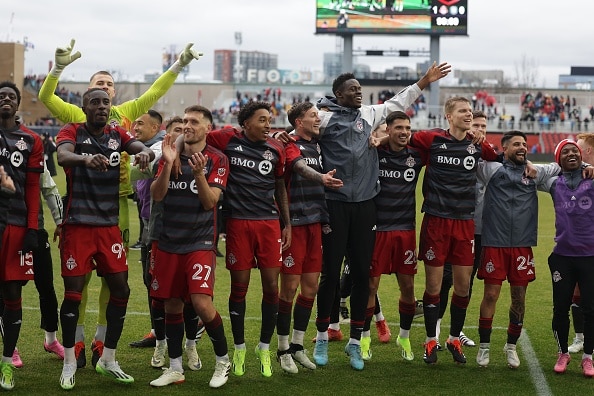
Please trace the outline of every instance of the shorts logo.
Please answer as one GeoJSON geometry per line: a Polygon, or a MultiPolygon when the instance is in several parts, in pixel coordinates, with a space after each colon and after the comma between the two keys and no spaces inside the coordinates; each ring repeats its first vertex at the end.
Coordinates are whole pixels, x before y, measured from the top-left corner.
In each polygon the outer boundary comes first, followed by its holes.
{"type": "Polygon", "coordinates": [[[121,258],[123,253],[124,253],[124,249],[123,244],[117,243],[116,243],[112,245],[111,249],[112,253],[117,254],[117,258],[119,259],[121,258]]]}
{"type": "Polygon", "coordinates": [[[552,278],[553,282],[558,282],[562,280],[561,274],[557,271],[554,271],[553,275],[552,273],[552,278]]]}
{"type": "Polygon", "coordinates": [[[330,224],[323,224],[322,227],[322,233],[326,235],[332,232],[332,230],[330,224]]]}
{"type": "Polygon", "coordinates": [[[229,253],[227,256],[227,263],[232,266],[233,265],[237,263],[237,260],[234,254],[235,253],[229,253]]]}
{"type": "Polygon", "coordinates": [[[69,270],[73,270],[76,266],[77,268],[77,264],[74,258],[70,255],[66,262],[66,268],[69,270]]]}
{"type": "Polygon", "coordinates": [[[433,252],[432,248],[429,248],[425,254],[425,258],[430,261],[436,258],[434,251],[433,252]]]}
{"type": "Polygon", "coordinates": [[[487,273],[493,273],[495,271],[495,267],[491,260],[485,265],[485,269],[487,273]]]}
{"type": "Polygon", "coordinates": [[[156,279],[152,279],[154,280],[151,283],[151,288],[155,291],[157,291],[159,288],[159,284],[157,280],[156,279]]]}
{"type": "Polygon", "coordinates": [[[294,266],[295,264],[295,262],[291,254],[284,259],[283,264],[285,267],[290,268],[294,266]]]}

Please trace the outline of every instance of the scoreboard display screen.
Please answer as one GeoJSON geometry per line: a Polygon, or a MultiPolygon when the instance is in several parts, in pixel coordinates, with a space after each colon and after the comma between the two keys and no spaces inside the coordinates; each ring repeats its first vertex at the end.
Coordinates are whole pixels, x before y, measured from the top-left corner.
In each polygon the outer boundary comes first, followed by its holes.
{"type": "Polygon", "coordinates": [[[317,4],[316,15],[316,34],[331,34],[335,35],[348,34],[407,34],[430,35],[467,35],[468,0],[316,0],[317,4]]]}

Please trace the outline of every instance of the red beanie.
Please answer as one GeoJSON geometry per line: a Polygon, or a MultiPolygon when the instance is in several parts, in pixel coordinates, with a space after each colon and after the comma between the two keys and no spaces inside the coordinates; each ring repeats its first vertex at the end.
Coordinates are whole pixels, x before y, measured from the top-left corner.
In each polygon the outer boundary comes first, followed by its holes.
{"type": "Polygon", "coordinates": [[[581,150],[575,141],[574,141],[570,139],[563,139],[563,140],[559,142],[555,149],[554,153],[555,157],[555,160],[559,165],[560,161],[560,155],[562,150],[564,146],[568,144],[572,144],[575,145],[580,153],[580,157],[581,155],[581,150]]]}

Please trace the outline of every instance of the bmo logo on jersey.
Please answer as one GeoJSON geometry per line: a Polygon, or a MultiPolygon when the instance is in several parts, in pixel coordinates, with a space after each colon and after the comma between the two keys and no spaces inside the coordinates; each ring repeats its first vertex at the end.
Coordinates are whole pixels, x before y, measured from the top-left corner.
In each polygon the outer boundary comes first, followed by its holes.
{"type": "Polygon", "coordinates": [[[383,178],[399,179],[401,178],[408,182],[413,182],[416,178],[416,171],[413,169],[407,169],[403,172],[396,170],[379,169],[379,176],[383,178]]]}
{"type": "Polygon", "coordinates": [[[474,170],[476,163],[476,159],[471,156],[464,157],[463,159],[455,157],[441,155],[437,155],[437,163],[455,166],[463,166],[467,170],[474,170]]]}
{"type": "Polygon", "coordinates": [[[113,152],[110,154],[109,161],[110,166],[118,166],[120,165],[121,155],[119,152],[113,152]]]}

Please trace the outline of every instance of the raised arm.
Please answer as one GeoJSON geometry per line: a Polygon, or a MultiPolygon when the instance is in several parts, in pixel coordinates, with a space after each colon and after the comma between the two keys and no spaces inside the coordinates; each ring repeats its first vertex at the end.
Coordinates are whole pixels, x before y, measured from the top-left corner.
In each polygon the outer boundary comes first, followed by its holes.
{"type": "Polygon", "coordinates": [[[204,53],[192,49],[193,43],[189,43],[180,54],[176,62],[151,85],[147,91],[137,98],[126,102],[118,106],[119,111],[130,120],[134,120],[151,109],[154,105],[171,87],[174,83],[179,73],[195,59],[199,59],[204,53]]]}
{"type": "Polygon", "coordinates": [[[75,41],[73,38],[67,47],[58,47],[55,52],[55,61],[53,66],[49,73],[46,77],[40,89],[38,96],[40,100],[48,109],[52,115],[64,123],[74,122],[77,123],[86,121],[86,117],[81,108],[73,104],[64,102],[60,97],[55,94],[59,78],[64,68],[82,56],[78,51],[73,54],[72,51],[75,41]]]}

